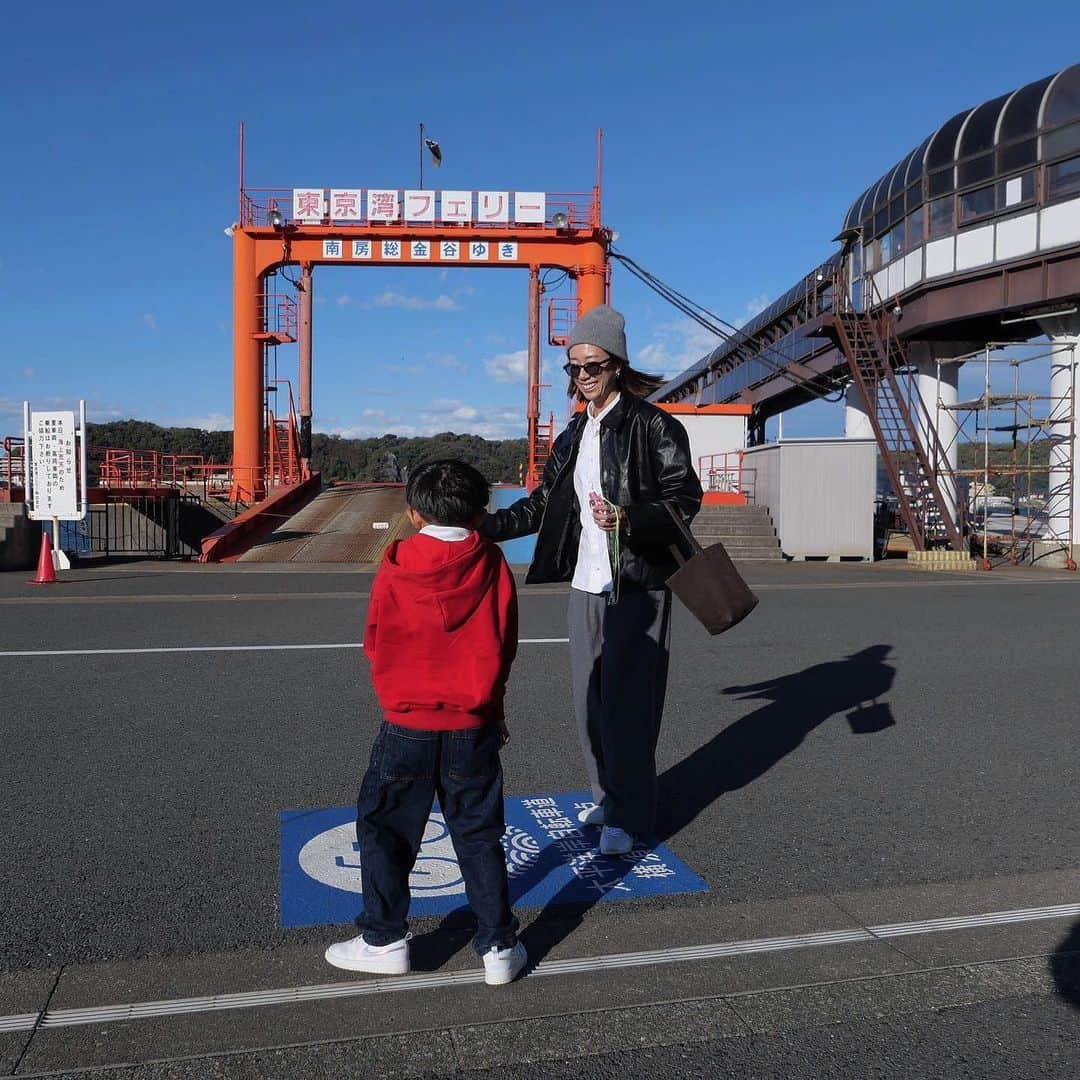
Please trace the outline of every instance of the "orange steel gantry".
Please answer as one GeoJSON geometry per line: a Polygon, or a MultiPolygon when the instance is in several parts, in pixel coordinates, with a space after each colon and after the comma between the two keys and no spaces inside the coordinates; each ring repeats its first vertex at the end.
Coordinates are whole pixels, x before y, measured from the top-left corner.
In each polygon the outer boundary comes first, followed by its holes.
{"type": "MultiPolygon", "coordinates": [[[[529,273],[527,410],[529,455],[526,484],[538,483],[553,434],[553,424],[540,424],[540,270],[550,267],[565,270],[574,285],[574,296],[568,310],[566,301],[550,300],[548,341],[564,345],[569,328],[585,312],[608,299],[610,280],[608,250],[613,234],[601,224],[601,131],[597,135],[596,179],[591,193],[545,193],[544,220],[527,223],[505,220],[485,222],[472,204],[473,196],[499,194],[513,200],[518,193],[452,193],[469,196],[469,222],[408,220],[403,212],[393,221],[372,220],[358,204],[355,219],[333,217],[326,189],[320,189],[322,217],[294,219],[294,189],[251,189],[244,186],[243,128],[241,124],[239,218],[232,227],[234,294],[234,411],[233,498],[250,504],[263,498],[273,478],[268,476],[264,360],[267,347],[300,339],[300,455],[305,464],[310,457],[312,272],[315,266],[425,266],[442,270],[452,266],[527,269],[529,273]],[[268,290],[268,277],[284,266],[300,267],[300,312],[297,320],[294,302],[268,290]]],[[[428,195],[441,200],[442,192],[405,192],[410,195],[428,195]]]]}

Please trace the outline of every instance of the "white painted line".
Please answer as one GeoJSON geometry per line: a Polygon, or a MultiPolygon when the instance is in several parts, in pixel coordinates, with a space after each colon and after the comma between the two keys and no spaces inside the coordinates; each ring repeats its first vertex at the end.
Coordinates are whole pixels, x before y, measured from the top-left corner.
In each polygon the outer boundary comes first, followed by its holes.
{"type": "MultiPolygon", "coordinates": [[[[131,648],[75,650],[42,650],[0,651],[0,657],[73,656],[220,652],[277,651],[330,650],[356,650],[364,648],[361,643],[340,643],[308,644],[277,644],[131,648]]],[[[519,644],[544,644],[569,643],[569,638],[540,638],[536,639],[519,639],[519,644]]]]}
{"type": "Polygon", "coordinates": [[[33,1029],[37,1023],[40,1015],[39,1013],[30,1013],[28,1014],[17,1014],[0,1018],[0,1033],[24,1031],[33,1029]]]}
{"type": "MultiPolygon", "coordinates": [[[[528,973],[528,977],[556,976],[740,956],[842,944],[868,944],[881,939],[1051,919],[1071,918],[1080,915],[1080,903],[1003,911],[981,914],[795,935],[542,962],[528,973]]],[[[484,980],[482,969],[459,972],[379,978],[367,980],[123,1004],[50,1010],[40,1017],[40,1027],[63,1027],[273,1005],[296,1004],[320,1000],[478,984],[484,980]]],[[[0,1031],[30,1030],[38,1022],[39,1013],[0,1017],[0,1031]]]]}

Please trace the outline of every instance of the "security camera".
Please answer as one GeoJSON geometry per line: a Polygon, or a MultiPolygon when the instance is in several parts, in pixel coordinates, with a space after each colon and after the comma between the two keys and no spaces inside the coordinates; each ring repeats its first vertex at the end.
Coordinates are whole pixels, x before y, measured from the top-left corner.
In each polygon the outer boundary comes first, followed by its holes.
{"type": "Polygon", "coordinates": [[[900,318],[902,314],[902,307],[898,301],[892,308],[892,315],[896,318],[900,318]]]}

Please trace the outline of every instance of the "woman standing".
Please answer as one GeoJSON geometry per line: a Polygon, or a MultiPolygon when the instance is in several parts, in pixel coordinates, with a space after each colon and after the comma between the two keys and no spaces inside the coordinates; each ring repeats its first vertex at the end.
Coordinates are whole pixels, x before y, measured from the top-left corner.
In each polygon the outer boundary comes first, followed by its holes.
{"type": "Polygon", "coordinates": [[[496,542],[539,533],[526,583],[571,581],[568,615],[573,696],[580,742],[598,809],[586,820],[603,824],[600,847],[603,854],[624,854],[654,829],[656,808],[655,752],[666,689],[671,601],[665,582],[677,567],[668,546],[680,540],[665,501],[689,523],[700,507],[702,488],[691,462],[687,434],[682,425],[644,398],[663,382],[629,366],[623,315],[603,304],[586,313],[571,332],[565,369],[570,379],[568,393],[587,405],[556,439],[539,488],[515,504],[489,515],[479,531],[496,542]]]}

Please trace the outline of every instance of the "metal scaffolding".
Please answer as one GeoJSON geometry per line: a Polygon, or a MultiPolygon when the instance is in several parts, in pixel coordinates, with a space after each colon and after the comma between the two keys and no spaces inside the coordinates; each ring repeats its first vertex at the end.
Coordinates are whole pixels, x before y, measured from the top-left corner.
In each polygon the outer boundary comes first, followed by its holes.
{"type": "Polygon", "coordinates": [[[973,554],[981,558],[984,570],[1006,563],[1014,565],[1059,562],[1074,571],[1073,552],[1076,375],[1071,346],[1042,343],[1021,344],[992,342],[972,353],[938,361],[935,427],[940,434],[955,426],[946,454],[957,453],[956,478],[961,519],[973,554]],[[941,392],[942,371],[947,365],[980,362],[983,367],[983,393],[976,398],[947,404],[941,392]],[[1068,384],[1058,380],[1057,393],[1049,373],[1057,358],[1067,353],[1068,384]],[[1038,385],[1051,387],[1048,393],[1030,392],[1032,365],[1046,361],[1048,371],[1038,373],[1038,385]],[[945,413],[951,414],[953,424],[943,423],[945,413]]]}

